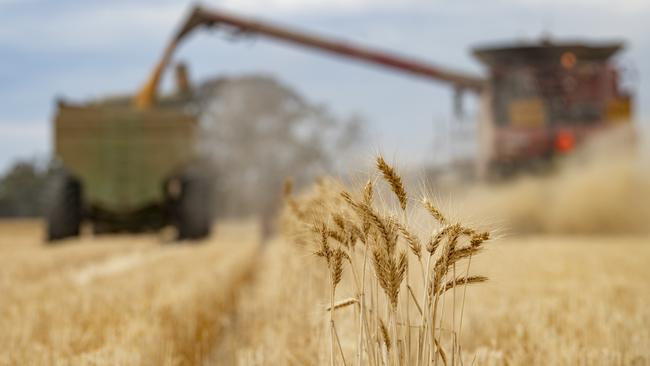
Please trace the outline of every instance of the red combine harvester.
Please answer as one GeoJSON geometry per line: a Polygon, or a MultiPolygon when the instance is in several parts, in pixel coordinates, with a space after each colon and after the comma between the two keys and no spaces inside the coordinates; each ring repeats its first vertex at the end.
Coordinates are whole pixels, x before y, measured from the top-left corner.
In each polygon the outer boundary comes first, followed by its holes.
{"type": "Polygon", "coordinates": [[[552,43],[546,39],[538,43],[476,48],[473,52],[474,56],[489,68],[488,78],[450,70],[414,59],[273,24],[218,11],[195,7],[165,50],[162,58],[145,85],[134,99],[138,108],[145,109],[155,104],[158,85],[162,74],[170,62],[177,44],[194,29],[202,26],[222,29],[236,35],[257,35],[340,56],[361,61],[432,80],[449,84],[455,91],[455,110],[460,110],[463,92],[479,93],[482,101],[482,111],[478,123],[478,150],[477,169],[480,175],[496,174],[501,175],[551,161],[554,156],[569,152],[591,134],[613,124],[628,123],[631,118],[632,96],[620,88],[619,71],[610,58],[623,47],[620,43],[595,44],[585,43],[552,43]]]}
{"type": "Polygon", "coordinates": [[[480,126],[481,152],[479,156],[480,166],[491,172],[504,174],[547,162],[558,154],[567,153],[592,133],[617,123],[625,123],[631,121],[631,95],[620,88],[619,71],[610,60],[612,56],[623,47],[618,43],[601,44],[567,43],[556,44],[543,41],[535,44],[521,44],[496,47],[475,48],[473,54],[490,69],[486,91],[486,117],[480,126]]]}

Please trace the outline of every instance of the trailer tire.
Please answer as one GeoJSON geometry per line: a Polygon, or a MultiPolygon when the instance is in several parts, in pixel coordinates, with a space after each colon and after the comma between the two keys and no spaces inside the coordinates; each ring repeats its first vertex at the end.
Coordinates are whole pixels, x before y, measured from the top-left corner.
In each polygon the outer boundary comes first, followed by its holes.
{"type": "Polygon", "coordinates": [[[206,177],[200,174],[187,174],[177,179],[179,180],[174,183],[180,185],[180,191],[177,196],[172,205],[174,220],[177,231],[177,240],[195,240],[202,239],[210,235],[212,224],[212,203],[211,196],[212,186],[210,180],[206,177]]]}
{"type": "Polygon", "coordinates": [[[82,192],[82,186],[79,180],[68,174],[64,173],[56,175],[52,178],[48,187],[46,212],[47,232],[47,241],[51,242],[79,235],[81,223],[83,217],[82,192]]]}

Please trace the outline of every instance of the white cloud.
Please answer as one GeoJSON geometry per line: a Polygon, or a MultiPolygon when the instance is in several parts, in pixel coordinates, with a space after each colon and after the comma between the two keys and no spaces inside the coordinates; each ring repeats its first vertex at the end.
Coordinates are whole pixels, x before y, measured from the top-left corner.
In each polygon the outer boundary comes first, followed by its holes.
{"type": "MultiPolygon", "coordinates": [[[[27,11],[19,12],[17,16],[1,18],[3,25],[0,29],[0,44],[42,51],[46,50],[77,49],[87,50],[120,46],[125,44],[140,44],[149,40],[166,40],[190,9],[192,2],[188,0],[150,3],[146,2],[102,2],[83,5],[64,12],[48,6],[41,12],[27,11]]],[[[415,11],[439,14],[480,14],[491,9],[495,4],[489,5],[480,1],[408,0],[213,0],[205,5],[265,18],[300,14],[307,15],[339,14],[351,15],[376,10],[392,10],[415,11]]],[[[495,0],[501,10],[509,5],[539,9],[541,13],[550,12],[575,12],[574,6],[617,13],[628,13],[650,10],[650,0],[632,0],[620,1],[613,5],[609,0],[495,0]]],[[[18,10],[24,3],[14,0],[0,0],[0,15],[2,6],[18,10]]]]}
{"type": "Polygon", "coordinates": [[[335,12],[339,13],[375,10],[391,10],[389,9],[436,11],[444,12],[451,9],[462,9],[468,11],[479,11],[490,8],[496,4],[505,5],[546,8],[564,7],[569,11],[571,7],[578,6],[615,12],[632,12],[650,9],[650,1],[644,0],[622,0],[613,4],[611,0],[496,0],[492,1],[470,0],[458,0],[454,1],[442,0],[223,0],[216,3],[229,9],[259,14],[262,9],[264,14],[283,13],[307,13],[322,14],[322,12],[335,12]]]}
{"type": "Polygon", "coordinates": [[[3,20],[3,26],[0,30],[0,43],[17,47],[39,50],[56,50],[73,48],[86,49],[117,46],[125,43],[136,42],[148,36],[169,36],[187,8],[184,4],[178,3],[157,5],[130,3],[115,4],[106,2],[94,7],[83,7],[67,12],[31,12],[3,20]]]}
{"type": "Polygon", "coordinates": [[[8,142],[16,139],[33,138],[44,141],[49,138],[49,127],[44,123],[24,121],[0,121],[0,135],[2,138],[0,141],[8,142]]]}
{"type": "Polygon", "coordinates": [[[269,10],[273,12],[282,13],[302,12],[317,13],[322,11],[335,12],[350,12],[381,8],[407,8],[418,3],[424,4],[426,2],[414,0],[270,0],[266,1],[258,0],[223,0],[218,4],[230,9],[243,11],[253,13],[259,13],[259,9],[265,9],[265,12],[269,10]]]}
{"type": "Polygon", "coordinates": [[[513,2],[528,5],[532,5],[540,7],[549,7],[554,6],[566,7],[567,11],[571,6],[582,6],[596,9],[606,10],[614,12],[632,12],[650,9],[650,2],[646,0],[623,0],[615,2],[608,0],[513,0],[513,2]]]}
{"type": "Polygon", "coordinates": [[[51,148],[51,143],[50,130],[47,124],[28,121],[4,121],[0,120],[0,173],[5,171],[13,162],[19,159],[27,159],[47,157],[51,148]]]}

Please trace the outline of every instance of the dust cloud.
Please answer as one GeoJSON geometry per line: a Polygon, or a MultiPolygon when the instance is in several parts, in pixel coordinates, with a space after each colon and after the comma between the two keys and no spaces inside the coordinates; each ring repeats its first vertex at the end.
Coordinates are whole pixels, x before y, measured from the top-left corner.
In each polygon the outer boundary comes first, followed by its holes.
{"type": "Polygon", "coordinates": [[[527,176],[505,183],[473,187],[465,197],[463,206],[471,211],[473,217],[483,218],[502,227],[506,232],[519,233],[582,234],[612,235],[617,234],[650,234],[650,159],[647,138],[629,128],[622,128],[602,134],[583,145],[581,149],[559,163],[552,173],[541,176],[527,176]]]}

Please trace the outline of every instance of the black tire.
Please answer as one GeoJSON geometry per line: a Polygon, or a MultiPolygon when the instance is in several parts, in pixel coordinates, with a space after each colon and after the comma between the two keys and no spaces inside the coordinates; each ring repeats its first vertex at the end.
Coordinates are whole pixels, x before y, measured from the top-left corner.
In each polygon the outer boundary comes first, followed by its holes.
{"type": "Polygon", "coordinates": [[[46,216],[47,226],[47,241],[51,242],[79,235],[81,223],[83,217],[82,192],[82,186],[80,181],[69,175],[64,173],[56,175],[52,178],[48,187],[46,216]]]}
{"type": "Polygon", "coordinates": [[[212,187],[210,179],[199,174],[188,174],[174,180],[170,181],[179,186],[180,190],[172,203],[172,212],[174,223],[177,228],[177,240],[193,240],[202,239],[210,235],[213,221],[212,210],[212,187]]]}

